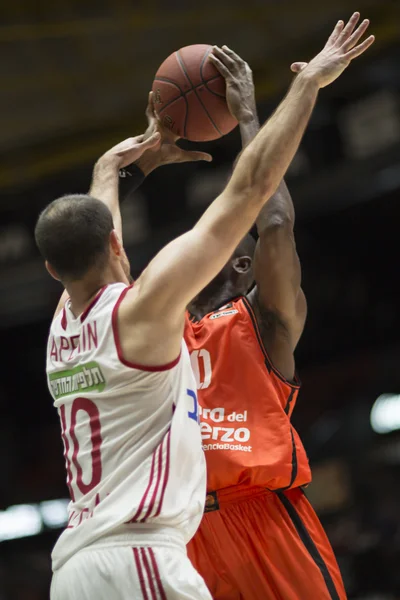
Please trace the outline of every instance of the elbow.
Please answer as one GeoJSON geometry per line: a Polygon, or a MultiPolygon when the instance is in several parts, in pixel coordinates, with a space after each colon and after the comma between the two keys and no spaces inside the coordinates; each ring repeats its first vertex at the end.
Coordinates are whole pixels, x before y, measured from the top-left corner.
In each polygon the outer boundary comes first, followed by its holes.
{"type": "Polygon", "coordinates": [[[260,214],[256,222],[258,233],[261,238],[280,240],[282,241],[291,239],[294,243],[294,220],[288,211],[280,209],[269,211],[267,206],[260,214]]]}
{"type": "Polygon", "coordinates": [[[268,216],[265,223],[265,228],[273,230],[280,230],[284,232],[292,232],[294,227],[294,220],[291,214],[286,210],[282,209],[283,210],[273,210],[268,216]]]}

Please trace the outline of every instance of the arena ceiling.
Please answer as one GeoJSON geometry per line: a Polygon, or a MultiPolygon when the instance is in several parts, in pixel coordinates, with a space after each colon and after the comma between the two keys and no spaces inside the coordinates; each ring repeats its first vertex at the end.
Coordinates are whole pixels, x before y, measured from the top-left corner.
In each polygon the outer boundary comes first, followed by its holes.
{"type": "MultiPolygon", "coordinates": [[[[144,127],[143,111],[148,90],[157,67],[168,54],[179,47],[193,43],[227,43],[244,56],[254,69],[259,102],[275,95],[288,80],[288,67],[291,62],[309,57],[318,47],[337,18],[346,18],[355,8],[373,20],[373,32],[378,36],[375,52],[399,38],[400,4],[397,0],[358,0],[354,5],[347,0],[337,0],[333,3],[316,0],[220,0],[196,2],[192,0],[154,0],[150,3],[136,0],[66,0],[51,2],[43,0],[13,0],[0,5],[0,73],[2,81],[0,99],[0,191],[25,188],[47,177],[91,161],[111,144],[144,127]]],[[[6,193],[2,193],[1,208],[13,200],[6,193]]]]}

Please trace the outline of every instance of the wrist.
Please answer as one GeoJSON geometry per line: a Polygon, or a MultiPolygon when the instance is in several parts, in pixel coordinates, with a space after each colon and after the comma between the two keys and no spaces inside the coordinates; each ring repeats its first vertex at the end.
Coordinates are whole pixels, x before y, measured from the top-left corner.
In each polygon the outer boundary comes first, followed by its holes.
{"type": "Polygon", "coordinates": [[[99,158],[95,164],[93,171],[94,175],[98,176],[103,175],[112,174],[119,171],[120,165],[120,161],[118,157],[114,156],[108,156],[106,155],[99,158]]]}
{"type": "Polygon", "coordinates": [[[242,146],[245,147],[248,145],[257,134],[260,128],[257,114],[253,114],[251,119],[241,120],[239,122],[240,132],[242,140],[242,146]]]}
{"type": "Polygon", "coordinates": [[[318,75],[311,69],[307,66],[295,77],[294,83],[302,87],[306,87],[312,91],[318,92],[320,88],[320,84],[318,75]]]}
{"type": "Polygon", "coordinates": [[[258,117],[256,109],[252,110],[249,109],[249,110],[244,113],[238,120],[238,121],[240,125],[248,125],[250,126],[255,125],[259,125],[258,117]]]}
{"type": "Polygon", "coordinates": [[[149,150],[143,154],[134,164],[142,171],[146,178],[150,173],[161,165],[160,158],[159,160],[158,152],[153,151],[149,150]]]}

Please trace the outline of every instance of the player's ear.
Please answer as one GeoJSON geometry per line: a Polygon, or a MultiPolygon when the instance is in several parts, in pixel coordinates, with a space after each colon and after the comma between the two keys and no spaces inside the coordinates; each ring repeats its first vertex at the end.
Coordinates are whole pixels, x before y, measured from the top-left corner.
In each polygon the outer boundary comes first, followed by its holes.
{"type": "Polygon", "coordinates": [[[239,257],[236,257],[232,259],[232,265],[235,271],[238,273],[242,274],[247,273],[251,270],[252,266],[252,258],[248,256],[243,256],[239,257]]]}
{"type": "Polygon", "coordinates": [[[119,256],[123,253],[123,249],[122,242],[120,239],[116,230],[112,230],[110,234],[110,244],[112,252],[117,256],[119,256]]]}
{"type": "Polygon", "coordinates": [[[50,275],[56,280],[59,281],[61,281],[61,279],[55,270],[50,263],[46,260],[45,262],[45,266],[50,275]]]}

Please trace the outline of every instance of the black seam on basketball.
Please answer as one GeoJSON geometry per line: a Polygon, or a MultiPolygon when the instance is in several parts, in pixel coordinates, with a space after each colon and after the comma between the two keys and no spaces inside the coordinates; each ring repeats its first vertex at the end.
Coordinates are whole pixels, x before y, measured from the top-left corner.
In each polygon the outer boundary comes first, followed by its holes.
{"type": "Polygon", "coordinates": [[[179,63],[183,72],[190,84],[199,101],[215,129],[219,134],[221,136],[223,136],[223,134],[219,129],[212,118],[204,104],[198,94],[186,70],[185,66],[181,57],[178,50],[177,50],[176,55],[179,63]]]}
{"type": "MultiPolygon", "coordinates": [[[[225,98],[227,96],[221,95],[219,94],[210,89],[209,89],[207,84],[223,76],[217,75],[207,80],[202,80],[202,82],[195,86],[191,85],[191,89],[189,91],[198,89],[204,85],[205,85],[210,92],[221,97],[225,98]]],[[[181,93],[181,95],[185,95],[186,93],[187,92],[183,91],[177,83],[167,78],[163,77],[156,77],[153,81],[158,81],[170,83],[171,84],[178,88],[181,93]]]]}
{"type": "Polygon", "coordinates": [[[181,93],[182,96],[185,93],[178,84],[174,81],[164,77],[157,77],[153,80],[156,81],[160,81],[169,83],[173,85],[178,88],[181,93]]]}
{"type": "Polygon", "coordinates": [[[209,48],[205,53],[200,66],[200,76],[203,83],[205,83],[205,81],[203,77],[203,68],[204,64],[210,53],[212,48],[209,48]]]}
{"type": "Polygon", "coordinates": [[[212,48],[210,48],[205,54],[201,63],[200,68],[200,76],[203,83],[208,91],[212,94],[218,97],[225,98],[226,98],[226,96],[213,91],[213,90],[208,87],[208,83],[222,76],[219,74],[208,80],[203,79],[203,68],[204,64],[210,53],[212,48]]]}
{"type": "MultiPolygon", "coordinates": [[[[212,94],[220,98],[226,99],[226,95],[220,94],[216,92],[209,88],[207,84],[209,82],[204,82],[205,84],[206,89],[212,94]]],[[[208,80],[211,81],[213,80],[208,80]]]]}

